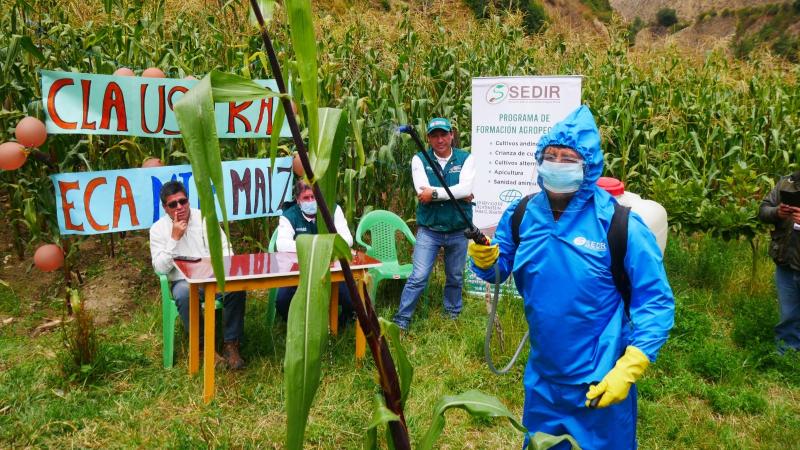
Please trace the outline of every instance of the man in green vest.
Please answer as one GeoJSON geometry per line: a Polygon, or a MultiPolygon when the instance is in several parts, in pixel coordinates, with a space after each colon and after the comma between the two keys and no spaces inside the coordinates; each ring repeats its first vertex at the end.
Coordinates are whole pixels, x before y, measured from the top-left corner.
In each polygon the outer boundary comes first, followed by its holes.
{"type": "MultiPolygon", "coordinates": [[[[301,234],[318,234],[316,221],[317,203],[313,190],[304,180],[300,179],[295,184],[293,192],[296,204],[284,210],[278,225],[276,243],[276,251],[281,252],[289,252],[296,253],[296,237],[301,234]]],[[[344,283],[337,283],[339,291],[338,297],[341,310],[339,321],[343,327],[353,316],[353,309],[349,293],[344,283]]],[[[280,288],[276,300],[276,310],[281,317],[287,319],[291,300],[297,289],[293,288],[280,288]]],[[[334,224],[339,235],[352,247],[353,239],[341,207],[336,205],[334,213],[334,224]]]]}
{"type": "MultiPolygon", "coordinates": [[[[401,295],[399,310],[392,319],[403,331],[408,329],[417,301],[425,288],[439,249],[443,247],[446,278],[443,303],[444,312],[451,319],[456,319],[462,309],[462,283],[468,242],[463,233],[471,225],[462,220],[427,160],[419,155],[412,157],[412,177],[419,202],[415,213],[418,227],[412,260],[413,268],[401,295]]],[[[427,125],[427,139],[430,146],[426,151],[432,161],[438,164],[451,191],[470,221],[472,217],[472,187],[475,174],[474,160],[468,152],[452,147],[453,135],[451,123],[447,118],[432,118],[427,125]]]]}

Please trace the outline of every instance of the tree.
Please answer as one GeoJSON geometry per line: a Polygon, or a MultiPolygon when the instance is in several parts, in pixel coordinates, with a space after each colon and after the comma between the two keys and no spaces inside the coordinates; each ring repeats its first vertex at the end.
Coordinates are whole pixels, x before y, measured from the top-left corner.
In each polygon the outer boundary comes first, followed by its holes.
{"type": "Polygon", "coordinates": [[[678,18],[675,9],[667,8],[663,8],[658,11],[656,15],[656,19],[658,24],[664,27],[669,27],[676,24],[678,22],[678,18]]]}

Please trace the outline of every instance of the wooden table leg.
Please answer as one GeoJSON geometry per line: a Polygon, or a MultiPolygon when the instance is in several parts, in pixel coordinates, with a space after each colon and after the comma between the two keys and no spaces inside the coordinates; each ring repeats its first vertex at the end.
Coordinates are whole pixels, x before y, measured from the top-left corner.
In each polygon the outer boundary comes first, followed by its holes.
{"type": "Polygon", "coordinates": [[[329,325],[330,333],[334,336],[338,336],[338,305],[339,287],[339,283],[331,283],[331,294],[329,310],[329,325]]]}
{"type": "Polygon", "coordinates": [[[215,299],[216,283],[209,283],[205,288],[205,295],[204,336],[204,359],[203,364],[204,368],[203,389],[203,399],[206,404],[210,402],[214,395],[215,345],[215,299]]]}
{"type": "MultiPolygon", "coordinates": [[[[359,360],[364,358],[366,351],[366,340],[365,335],[361,326],[360,322],[356,320],[355,352],[356,359],[359,360]]],[[[363,279],[358,279],[358,289],[360,289],[360,296],[362,303],[366,290],[366,284],[363,279]]]]}
{"type": "Polygon", "coordinates": [[[188,368],[189,374],[194,374],[198,372],[199,368],[199,285],[195,283],[190,284],[189,311],[189,361],[188,368]]]}

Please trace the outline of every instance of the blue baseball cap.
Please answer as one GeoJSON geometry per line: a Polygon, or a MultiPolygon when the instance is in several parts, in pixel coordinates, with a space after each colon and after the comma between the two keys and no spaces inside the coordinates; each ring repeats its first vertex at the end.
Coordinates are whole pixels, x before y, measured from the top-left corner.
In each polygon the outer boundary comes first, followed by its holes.
{"type": "Polygon", "coordinates": [[[430,134],[433,130],[437,129],[441,129],[447,132],[451,132],[452,127],[450,121],[445,118],[433,118],[428,122],[427,129],[427,134],[430,134]]]}

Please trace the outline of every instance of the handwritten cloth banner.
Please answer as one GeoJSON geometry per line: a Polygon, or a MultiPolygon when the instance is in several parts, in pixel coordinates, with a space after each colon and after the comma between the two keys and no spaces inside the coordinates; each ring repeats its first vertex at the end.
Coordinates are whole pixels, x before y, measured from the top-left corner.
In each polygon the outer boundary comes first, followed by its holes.
{"type": "MultiPolygon", "coordinates": [[[[171,180],[181,180],[186,188],[191,205],[199,209],[199,200],[190,164],[164,167],[56,174],[50,177],[55,187],[56,208],[59,227],[61,235],[73,234],[88,235],[142,229],[147,229],[164,214],[159,195],[162,184],[171,180]]],[[[282,201],[291,198],[292,157],[284,157],[275,159],[275,168],[270,170],[270,159],[258,159],[222,162],[228,220],[234,220],[280,215],[282,201]]],[[[221,212],[217,204],[217,215],[221,218],[221,212]]]]}
{"type": "MultiPolygon", "coordinates": [[[[42,70],[42,94],[46,119],[47,132],[51,134],[95,134],[171,138],[181,137],[173,110],[174,104],[199,80],[116,76],[42,70]]],[[[215,107],[217,131],[220,138],[268,138],[272,131],[274,115],[277,110],[277,98],[266,98],[260,100],[243,102],[217,103],[215,107]]],[[[278,91],[274,80],[254,80],[257,84],[278,91]]],[[[284,138],[292,135],[285,121],[280,134],[284,138]]]]}

